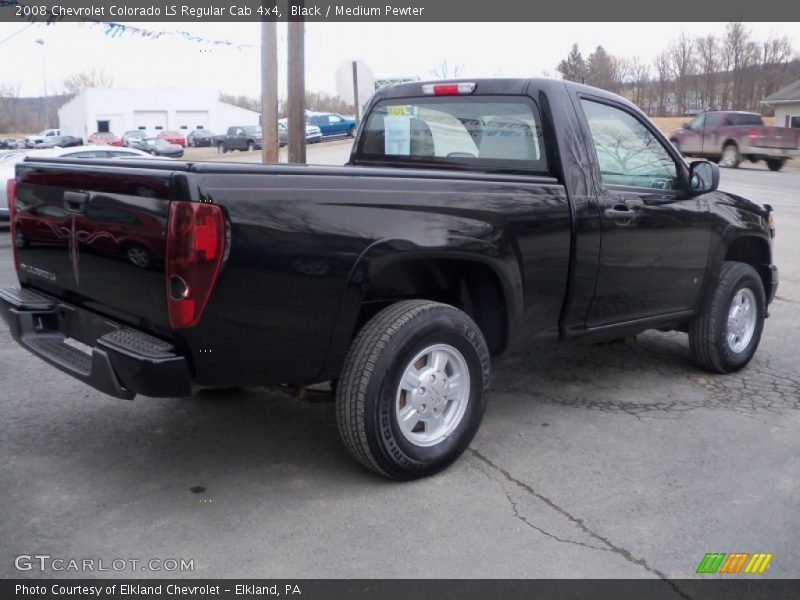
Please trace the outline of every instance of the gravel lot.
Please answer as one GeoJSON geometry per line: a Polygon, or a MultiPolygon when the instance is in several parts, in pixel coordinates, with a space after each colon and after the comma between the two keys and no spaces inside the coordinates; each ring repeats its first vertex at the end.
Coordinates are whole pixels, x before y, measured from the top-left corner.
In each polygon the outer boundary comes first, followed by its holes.
{"type": "MultiPolygon", "coordinates": [[[[564,345],[495,361],[489,407],[482,429],[464,457],[446,472],[427,480],[405,484],[390,483],[357,467],[339,442],[331,405],[304,403],[265,389],[203,394],[191,399],[114,400],[95,392],[19,349],[0,326],[0,576],[76,576],[80,574],[14,570],[15,555],[45,553],[64,558],[194,559],[194,571],[171,575],[202,577],[692,577],[705,552],[774,552],[766,577],[800,577],[797,540],[800,535],[800,371],[800,264],[800,171],[769,172],[759,167],[723,171],[722,188],[776,205],[778,225],[776,250],[782,281],[758,354],[746,371],[728,376],[709,375],[692,366],[684,334],[646,333],[634,344],[564,345]]],[[[349,145],[342,143],[310,149],[309,162],[345,162],[349,145]]],[[[9,234],[0,232],[0,286],[14,285],[9,234]]],[[[128,576],[164,576],[164,572],[124,572],[128,576]]]]}

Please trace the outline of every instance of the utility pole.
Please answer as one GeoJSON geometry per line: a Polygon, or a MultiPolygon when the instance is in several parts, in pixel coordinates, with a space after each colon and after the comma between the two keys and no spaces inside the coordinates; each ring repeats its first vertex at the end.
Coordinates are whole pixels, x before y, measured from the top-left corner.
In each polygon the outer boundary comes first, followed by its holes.
{"type": "Polygon", "coordinates": [[[353,60],[352,63],[353,85],[354,102],[355,110],[355,118],[357,124],[360,120],[360,108],[359,95],[357,65],[357,61],[353,60]]]}
{"type": "Polygon", "coordinates": [[[46,55],[45,42],[42,38],[35,40],[35,43],[41,45],[42,49],[43,83],[43,123],[42,128],[44,129],[48,128],[47,94],[47,86],[46,63],[46,55]]]}
{"type": "MultiPolygon", "coordinates": [[[[306,163],[306,141],[305,86],[304,74],[305,70],[304,49],[304,21],[302,17],[298,17],[288,22],[288,149],[290,163],[306,163]]],[[[303,2],[291,1],[291,5],[303,7],[303,2]]]]}
{"type": "Polygon", "coordinates": [[[279,159],[278,120],[278,71],[277,48],[277,24],[273,21],[261,21],[261,86],[262,140],[262,163],[278,163],[279,159]]]}

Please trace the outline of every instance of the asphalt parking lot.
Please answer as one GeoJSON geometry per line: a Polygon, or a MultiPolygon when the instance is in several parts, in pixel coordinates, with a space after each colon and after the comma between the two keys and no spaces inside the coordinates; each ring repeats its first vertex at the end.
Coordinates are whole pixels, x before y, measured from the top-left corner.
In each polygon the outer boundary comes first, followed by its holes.
{"type": "MultiPolygon", "coordinates": [[[[749,367],[736,375],[709,375],[691,364],[685,334],[652,332],[639,336],[635,344],[568,345],[495,360],[488,412],[480,431],[466,455],[445,473],[422,481],[401,484],[385,481],[356,466],[339,442],[332,405],[306,403],[263,389],[202,394],[190,399],[113,400],[66,376],[18,348],[0,326],[0,577],[81,576],[73,572],[16,571],[14,556],[37,553],[76,559],[194,559],[194,571],[169,575],[201,577],[535,577],[690,578],[706,552],[773,552],[766,577],[800,577],[797,540],[800,535],[800,345],[800,169],[771,173],[757,166],[723,171],[721,188],[775,205],[777,212],[776,262],[781,269],[781,286],[759,350],[749,367]]],[[[14,285],[9,234],[0,232],[0,286],[14,285]]],[[[349,145],[342,143],[309,153],[309,162],[345,162],[349,145]]],[[[123,572],[118,575],[156,577],[164,572],[123,572]]]]}

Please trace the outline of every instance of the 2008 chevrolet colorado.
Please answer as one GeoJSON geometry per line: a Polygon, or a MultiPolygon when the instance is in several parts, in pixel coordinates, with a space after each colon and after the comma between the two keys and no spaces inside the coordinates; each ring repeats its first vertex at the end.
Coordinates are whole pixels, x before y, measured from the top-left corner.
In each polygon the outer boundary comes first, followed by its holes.
{"type": "Polygon", "coordinates": [[[771,259],[772,209],[718,190],[718,167],[704,160],[688,165],[640,110],[620,97],[590,87],[543,78],[395,84],[374,94],[360,126],[348,166],[330,167],[124,161],[25,160],[11,189],[19,287],[0,291],[0,309],[16,341],[41,358],[104,392],[118,397],[187,395],[194,386],[334,382],[339,428],[348,450],[365,466],[396,479],[420,477],[445,467],[465,451],[484,413],[491,355],[547,340],[617,337],[655,328],[688,331],[691,349],[701,367],[724,373],[746,366],[756,350],[779,277],[771,259]],[[129,248],[144,248],[152,259],[145,268],[129,259],[129,248]]]}

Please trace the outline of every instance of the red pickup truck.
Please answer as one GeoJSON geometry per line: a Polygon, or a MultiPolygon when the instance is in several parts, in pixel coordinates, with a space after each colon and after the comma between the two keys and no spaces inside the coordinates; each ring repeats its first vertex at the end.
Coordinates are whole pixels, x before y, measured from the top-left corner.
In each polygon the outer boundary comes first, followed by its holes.
{"type": "Polygon", "coordinates": [[[765,126],[761,116],[755,113],[733,111],[703,112],[693,120],[670,134],[670,139],[679,151],[686,156],[694,156],[705,157],[719,162],[720,166],[733,168],[737,168],[743,159],[753,162],[765,160],[769,170],[779,171],[789,158],[800,156],[800,129],[765,126]]]}

